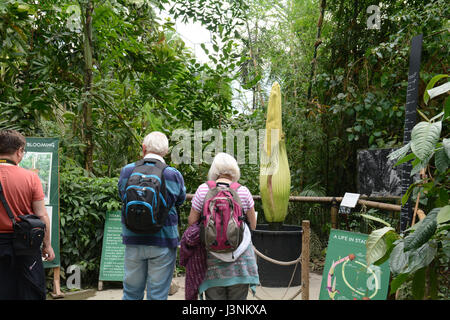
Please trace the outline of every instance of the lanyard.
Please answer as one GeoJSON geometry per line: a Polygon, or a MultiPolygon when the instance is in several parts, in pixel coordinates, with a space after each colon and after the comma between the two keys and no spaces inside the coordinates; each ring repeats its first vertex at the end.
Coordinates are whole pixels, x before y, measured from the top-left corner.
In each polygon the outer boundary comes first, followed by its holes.
{"type": "Polygon", "coordinates": [[[7,163],[15,165],[17,165],[14,161],[7,159],[0,159],[0,164],[3,163],[7,163]]]}

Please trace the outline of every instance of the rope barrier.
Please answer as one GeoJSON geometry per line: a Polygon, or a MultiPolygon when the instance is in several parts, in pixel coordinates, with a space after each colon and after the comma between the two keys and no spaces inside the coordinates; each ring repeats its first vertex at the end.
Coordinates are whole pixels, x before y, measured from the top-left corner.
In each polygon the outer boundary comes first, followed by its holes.
{"type": "Polygon", "coordinates": [[[279,261],[266,256],[257,250],[255,246],[253,246],[253,248],[256,254],[262,258],[266,260],[275,264],[286,266],[292,265],[297,263],[301,261],[301,259],[302,255],[300,254],[299,258],[298,258],[295,260],[287,262],[279,261]]]}
{"type": "MultiPolygon", "coordinates": [[[[257,255],[265,260],[278,265],[287,266],[294,265],[295,263],[295,267],[289,283],[287,288],[284,294],[281,299],[282,300],[286,295],[292,283],[298,264],[301,260],[302,258],[302,254],[295,260],[286,262],[273,259],[263,254],[253,245],[253,248],[256,254],[257,255]]],[[[295,299],[302,291],[303,289],[301,286],[298,291],[292,296],[288,299],[286,300],[291,300],[295,299]]],[[[268,292],[264,290],[261,284],[259,286],[263,292],[264,291],[272,300],[275,300],[268,292]]],[[[265,300],[256,295],[256,292],[254,295],[257,299],[261,300],[265,300]]]]}

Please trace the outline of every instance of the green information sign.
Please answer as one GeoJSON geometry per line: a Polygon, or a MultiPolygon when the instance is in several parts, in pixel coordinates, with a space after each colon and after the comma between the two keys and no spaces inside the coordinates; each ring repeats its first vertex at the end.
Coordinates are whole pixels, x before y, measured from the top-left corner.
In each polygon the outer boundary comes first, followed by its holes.
{"type": "Polygon", "coordinates": [[[320,291],[319,300],[386,300],[390,273],[388,261],[379,266],[372,265],[366,266],[366,242],[368,235],[332,229],[330,235],[320,291]]]}
{"type": "Polygon", "coordinates": [[[55,138],[41,138],[27,137],[24,157],[19,165],[24,168],[31,170],[37,173],[42,183],[45,198],[45,204],[50,221],[50,231],[51,243],[55,253],[55,259],[52,261],[44,261],[44,268],[51,268],[60,266],[60,244],[59,225],[60,221],[59,214],[59,194],[58,149],[59,139],[55,138]]]}
{"type": "Polygon", "coordinates": [[[110,211],[106,213],[106,217],[103,240],[101,260],[99,280],[104,281],[123,281],[124,271],[124,253],[125,247],[122,243],[121,230],[122,232],[121,217],[121,211],[110,211]]]}

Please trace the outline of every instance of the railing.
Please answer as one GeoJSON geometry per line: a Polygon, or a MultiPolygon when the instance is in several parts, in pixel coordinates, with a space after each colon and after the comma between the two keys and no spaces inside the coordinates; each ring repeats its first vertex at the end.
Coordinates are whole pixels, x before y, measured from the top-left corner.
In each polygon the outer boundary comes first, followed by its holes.
{"type": "MultiPolygon", "coordinates": [[[[318,197],[296,196],[289,196],[289,202],[298,202],[321,203],[331,203],[331,208],[330,212],[332,228],[337,228],[337,223],[339,203],[342,201],[343,197],[318,197]]],[[[369,200],[365,200],[365,197],[360,197],[357,204],[366,206],[367,207],[396,212],[401,212],[401,205],[391,204],[375,201],[369,200]]],[[[421,209],[417,209],[417,205],[416,208],[417,214],[420,220],[421,220],[425,217],[425,213],[421,209]]],[[[261,196],[257,195],[253,195],[253,200],[261,200],[261,196]]],[[[194,194],[187,194],[187,200],[191,200],[194,194]]],[[[400,197],[391,197],[388,199],[400,199],[400,197]]]]}

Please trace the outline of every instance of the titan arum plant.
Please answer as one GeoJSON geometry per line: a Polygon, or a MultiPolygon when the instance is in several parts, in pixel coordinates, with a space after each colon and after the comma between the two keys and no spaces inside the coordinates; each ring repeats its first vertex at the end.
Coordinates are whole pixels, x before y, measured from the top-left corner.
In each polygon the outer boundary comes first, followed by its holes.
{"type": "Polygon", "coordinates": [[[265,218],[269,225],[270,229],[275,230],[280,228],[287,214],[291,182],[290,172],[282,126],[281,91],[278,83],[274,82],[270,93],[266,123],[266,129],[264,141],[264,147],[261,152],[260,171],[260,192],[265,218]]]}

